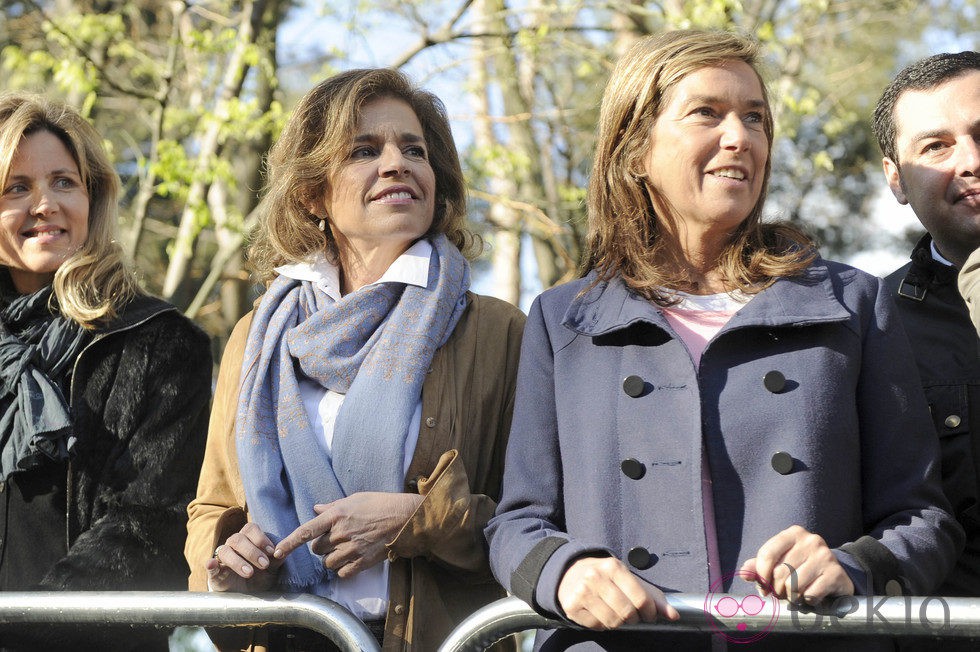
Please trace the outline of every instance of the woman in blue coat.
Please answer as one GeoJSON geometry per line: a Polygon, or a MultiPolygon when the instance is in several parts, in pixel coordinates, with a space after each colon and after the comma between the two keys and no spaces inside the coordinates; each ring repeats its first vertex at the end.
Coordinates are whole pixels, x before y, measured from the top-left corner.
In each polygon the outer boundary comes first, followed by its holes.
{"type": "MultiPolygon", "coordinates": [[[[807,603],[845,594],[928,593],[943,579],[962,543],[962,533],[950,515],[936,477],[936,441],[904,333],[881,281],[852,268],[819,258],[809,238],[790,226],[760,221],[769,177],[773,127],[769,99],[757,70],[758,44],[728,33],[679,31],[642,40],[618,63],[604,94],[589,196],[590,234],[586,276],[546,292],[535,301],[528,316],[501,503],[487,529],[493,571],[508,590],[550,615],[597,631],[678,614],[664,599],[664,592],[765,593],[807,603]]],[[[586,631],[540,632],[536,646],[546,649],[636,649],[637,642],[586,631]]]]}

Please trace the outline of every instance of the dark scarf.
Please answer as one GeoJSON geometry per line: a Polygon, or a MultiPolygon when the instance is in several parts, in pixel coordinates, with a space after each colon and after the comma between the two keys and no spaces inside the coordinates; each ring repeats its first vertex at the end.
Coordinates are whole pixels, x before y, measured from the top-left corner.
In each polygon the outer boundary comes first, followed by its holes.
{"type": "Polygon", "coordinates": [[[6,270],[0,270],[0,480],[6,481],[11,474],[36,467],[46,459],[59,460],[67,459],[76,441],[72,428],[70,409],[65,398],[74,361],[89,340],[83,327],[49,308],[52,292],[50,285],[30,295],[18,295],[6,270]]]}

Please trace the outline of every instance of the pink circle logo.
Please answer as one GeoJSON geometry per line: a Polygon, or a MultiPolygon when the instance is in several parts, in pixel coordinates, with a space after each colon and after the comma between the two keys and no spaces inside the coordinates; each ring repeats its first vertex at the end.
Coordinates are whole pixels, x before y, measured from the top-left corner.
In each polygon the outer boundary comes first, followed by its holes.
{"type": "Polygon", "coordinates": [[[770,586],[766,583],[754,572],[740,570],[713,583],[706,597],[703,609],[710,628],[717,634],[729,642],[739,644],[754,643],[767,636],[774,626],[779,614],[780,602],[773,594],[770,586]],[[762,585],[770,591],[768,597],[751,594],[743,596],[735,596],[724,593],[724,583],[730,579],[741,579],[754,585],[762,585]],[[750,629],[748,623],[749,617],[761,617],[752,619],[757,626],[750,629]],[[726,621],[737,620],[733,629],[729,622],[722,623],[721,618],[726,621]],[[758,628],[758,623],[764,623],[762,627],[758,628]],[[744,613],[744,619],[739,619],[744,613]]]}

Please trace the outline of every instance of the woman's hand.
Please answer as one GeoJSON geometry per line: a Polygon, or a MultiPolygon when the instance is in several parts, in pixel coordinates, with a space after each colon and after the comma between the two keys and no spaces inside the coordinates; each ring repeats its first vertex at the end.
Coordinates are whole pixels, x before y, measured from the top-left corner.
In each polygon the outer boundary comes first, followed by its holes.
{"type": "Polygon", "coordinates": [[[325,556],[323,565],[333,570],[342,578],[348,578],[379,563],[386,558],[386,544],[392,540],[416,510],[423,500],[422,495],[402,493],[360,492],[330,503],[313,505],[318,516],[303,524],[279,543],[273,552],[275,560],[280,560],[304,543],[313,541],[312,551],[325,556]]]}
{"type": "Polygon", "coordinates": [[[853,583],[822,537],[812,533],[795,524],[772,537],[760,548],[755,558],[747,560],[742,567],[742,571],[755,573],[759,578],[761,591],[768,595],[767,584],[776,596],[794,602],[816,603],[828,596],[854,595],[853,583]]]}
{"type": "Polygon", "coordinates": [[[620,560],[612,557],[583,557],[571,564],[560,582],[557,595],[559,604],[569,619],[578,624],[593,629],[613,629],[625,624],[654,621],[660,614],[673,621],[679,618],[678,612],[668,603],[664,594],[659,588],[640,580],[628,570],[620,560]]]}
{"type": "Polygon", "coordinates": [[[257,592],[269,590],[275,585],[278,568],[282,565],[282,560],[273,558],[274,547],[272,542],[261,528],[254,523],[247,523],[239,532],[232,535],[216,549],[214,557],[206,562],[209,587],[212,591],[257,592]]]}

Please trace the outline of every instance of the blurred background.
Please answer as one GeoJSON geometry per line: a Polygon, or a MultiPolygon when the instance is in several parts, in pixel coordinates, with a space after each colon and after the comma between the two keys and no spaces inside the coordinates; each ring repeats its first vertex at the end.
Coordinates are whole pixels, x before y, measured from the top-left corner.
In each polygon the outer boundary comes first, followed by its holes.
{"type": "Polygon", "coordinates": [[[486,239],[486,252],[476,265],[476,289],[527,307],[538,291],[575,276],[585,234],[584,198],[600,95],[614,61],[636,38],[665,29],[684,27],[735,28],[755,35],[766,44],[777,131],[769,214],[797,222],[817,237],[825,254],[882,275],[902,264],[921,229],[910,212],[897,204],[885,187],[869,120],[876,98],[895,72],[910,61],[935,52],[979,48],[980,0],[607,0],[603,2],[562,0],[199,0],[4,0],[0,23],[0,88],[33,90],[61,98],[81,109],[105,136],[125,185],[121,239],[140,270],[144,287],[176,304],[214,336],[216,359],[235,321],[249,309],[258,290],[250,280],[242,253],[263,186],[263,158],[296,100],[317,81],[338,71],[363,66],[397,66],[446,102],[468,178],[472,227],[486,239]]]}

